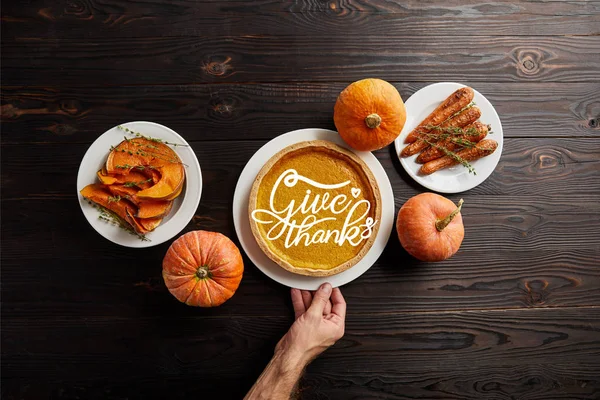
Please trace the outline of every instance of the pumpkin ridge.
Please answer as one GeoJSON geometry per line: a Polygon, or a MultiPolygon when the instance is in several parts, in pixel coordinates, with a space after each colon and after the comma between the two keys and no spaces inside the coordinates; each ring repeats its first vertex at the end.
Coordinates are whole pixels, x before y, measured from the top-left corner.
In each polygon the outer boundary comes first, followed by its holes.
{"type": "Polygon", "coordinates": [[[186,298],[183,302],[187,304],[190,299],[195,292],[196,286],[202,281],[198,280],[193,286],[190,292],[186,298]]]}
{"type": "Polygon", "coordinates": [[[197,270],[197,266],[193,265],[190,264],[189,261],[181,257],[177,251],[173,251],[171,254],[179,260],[179,261],[184,263],[186,267],[190,269],[191,271],[190,271],[189,275],[192,275],[196,272],[190,272],[193,271],[197,270]]]}
{"type": "MultiPolygon", "coordinates": [[[[213,280],[211,280],[206,282],[207,287],[210,285],[214,286],[210,289],[217,291],[215,290],[218,290],[220,295],[219,297],[228,299],[228,298],[232,297],[235,292],[226,287],[225,287],[221,285],[217,282],[213,280]]],[[[223,303],[219,302],[219,305],[223,303]]],[[[211,300],[212,302],[212,298],[211,296],[211,300]]],[[[218,298],[217,301],[219,300],[218,298]]],[[[214,301],[213,304],[214,306],[214,301]]]]}
{"type": "Polygon", "coordinates": [[[199,234],[195,235],[196,244],[200,258],[201,265],[209,265],[207,254],[210,254],[212,247],[205,251],[201,245],[200,247],[200,241],[199,234]]]}
{"type": "Polygon", "coordinates": [[[195,261],[197,263],[196,268],[197,269],[208,264],[205,262],[200,242],[199,235],[195,233],[190,233],[186,238],[186,242],[190,249],[194,249],[198,251],[197,255],[195,251],[191,251],[195,261]]]}
{"type": "MultiPolygon", "coordinates": [[[[215,254],[219,253],[219,249],[221,248],[220,244],[222,241],[222,239],[219,235],[216,239],[212,241],[211,246],[207,252],[207,256],[205,260],[207,266],[208,265],[209,265],[211,270],[215,267],[213,263],[216,264],[215,259],[215,254]],[[214,249],[216,248],[217,250],[214,249]]],[[[217,266],[216,265],[216,269],[224,265],[226,263],[224,263],[217,266]]]]}
{"type": "Polygon", "coordinates": [[[201,284],[205,290],[206,293],[211,307],[215,305],[214,304],[208,285],[209,280],[203,279],[205,280],[200,279],[197,284],[201,284]]]}
{"type": "Polygon", "coordinates": [[[191,296],[193,295],[194,291],[195,285],[194,285],[187,296],[183,302],[187,304],[191,296]]]}
{"type": "Polygon", "coordinates": [[[183,281],[185,282],[177,286],[173,286],[167,288],[170,290],[175,290],[185,285],[189,284],[189,281],[183,281]]]}
{"type": "Polygon", "coordinates": [[[178,255],[180,259],[184,260],[189,267],[190,265],[194,271],[197,267],[191,263],[194,262],[195,265],[194,257],[191,254],[184,240],[183,241],[181,237],[171,244],[171,249],[178,255]]]}
{"type": "Polygon", "coordinates": [[[187,300],[193,292],[193,289],[194,285],[192,285],[190,281],[188,281],[182,285],[178,286],[175,288],[171,288],[167,286],[168,289],[170,293],[174,295],[180,302],[186,302],[187,300]],[[180,293],[180,291],[184,292],[185,293],[180,293]]]}
{"type": "Polygon", "coordinates": [[[224,286],[219,282],[213,279],[211,279],[210,282],[215,284],[220,287],[229,292],[231,292],[232,291],[228,288],[224,286]]]}
{"type": "MultiPolygon", "coordinates": [[[[228,275],[232,272],[230,271],[224,271],[226,275],[222,275],[219,270],[223,267],[236,261],[235,258],[229,258],[225,259],[225,257],[222,262],[218,265],[211,269],[211,272],[214,277],[227,279],[236,278],[242,275],[242,273],[234,275],[228,275]]],[[[235,251],[240,259],[241,259],[241,254],[237,248],[238,247],[234,247],[231,251],[235,251]]]]}
{"type": "MultiPolygon", "coordinates": [[[[233,261],[231,259],[227,259],[217,266],[211,269],[212,276],[220,278],[230,278],[240,276],[238,275],[232,275],[234,276],[228,275],[221,275],[219,269],[220,269],[228,264],[229,264],[233,261]]],[[[228,274],[230,272],[224,271],[228,274]]]]}
{"type": "Polygon", "coordinates": [[[184,246],[191,256],[195,264],[193,269],[196,270],[203,265],[202,260],[198,260],[196,253],[190,249],[200,249],[200,247],[196,240],[196,236],[192,231],[182,236],[181,238],[184,243],[184,246]]]}

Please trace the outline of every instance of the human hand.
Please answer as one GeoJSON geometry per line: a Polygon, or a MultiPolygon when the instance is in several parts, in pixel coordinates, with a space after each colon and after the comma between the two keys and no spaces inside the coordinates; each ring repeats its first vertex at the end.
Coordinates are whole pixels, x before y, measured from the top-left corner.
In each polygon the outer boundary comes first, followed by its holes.
{"type": "Polygon", "coordinates": [[[295,321],[289,330],[276,346],[275,353],[284,353],[294,361],[306,365],[344,335],[346,304],[339,288],[332,289],[330,283],[324,283],[313,295],[310,291],[295,289],[290,289],[295,316],[295,321]]]}

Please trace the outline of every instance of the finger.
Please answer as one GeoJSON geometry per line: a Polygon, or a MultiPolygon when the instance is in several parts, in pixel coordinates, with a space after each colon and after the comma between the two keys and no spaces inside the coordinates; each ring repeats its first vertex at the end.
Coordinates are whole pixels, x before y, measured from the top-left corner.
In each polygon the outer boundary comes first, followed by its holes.
{"type": "Polygon", "coordinates": [[[304,304],[305,310],[308,310],[312,302],[312,296],[310,292],[305,290],[302,290],[301,293],[302,299],[304,304]]]}
{"type": "Polygon", "coordinates": [[[296,319],[303,314],[306,310],[303,299],[302,298],[301,291],[297,289],[293,288],[291,290],[291,295],[293,307],[296,319]]]}
{"type": "Polygon", "coordinates": [[[323,283],[319,288],[314,294],[312,303],[307,312],[315,315],[322,316],[326,305],[330,298],[332,291],[332,286],[328,283],[323,283]]]}
{"type": "Polygon", "coordinates": [[[334,288],[331,295],[332,308],[331,312],[341,317],[342,321],[345,319],[346,311],[346,303],[344,298],[339,288],[334,288]]]}
{"type": "Polygon", "coordinates": [[[330,314],[332,309],[332,305],[330,300],[329,299],[325,305],[324,312],[323,310],[323,315],[328,315],[330,314]]]}

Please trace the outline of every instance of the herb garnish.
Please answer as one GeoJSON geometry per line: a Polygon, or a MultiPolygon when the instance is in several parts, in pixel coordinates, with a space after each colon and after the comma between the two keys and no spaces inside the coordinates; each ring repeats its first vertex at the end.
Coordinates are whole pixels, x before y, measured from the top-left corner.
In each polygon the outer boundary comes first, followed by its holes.
{"type": "Polygon", "coordinates": [[[136,182],[137,181],[127,181],[123,183],[123,186],[126,187],[139,187],[144,184],[152,181],[152,178],[149,178],[149,179],[136,182]]]}
{"type": "Polygon", "coordinates": [[[426,139],[423,139],[426,143],[433,147],[442,151],[446,155],[450,157],[468,169],[469,173],[477,174],[474,168],[468,161],[464,159],[456,153],[447,149],[447,148],[439,145],[426,139]]]}
{"type": "MultiPolygon", "coordinates": [[[[439,125],[427,125],[423,127],[427,130],[426,132],[420,131],[421,137],[418,139],[424,142],[430,146],[439,150],[468,169],[469,173],[477,174],[474,167],[466,160],[453,151],[450,150],[443,145],[443,143],[454,143],[466,148],[471,148],[475,147],[477,143],[459,136],[478,136],[480,133],[478,129],[473,127],[467,129],[453,126],[443,127],[439,125]],[[436,134],[429,133],[433,131],[441,132],[436,134]]],[[[476,103],[472,102],[454,114],[446,120],[450,119],[475,105],[476,103]]],[[[491,130],[491,125],[487,125],[488,134],[494,134],[491,130]]]]}
{"type": "Polygon", "coordinates": [[[189,146],[185,144],[166,142],[168,141],[163,141],[162,139],[154,138],[147,136],[144,135],[140,133],[129,129],[120,125],[117,128],[122,130],[129,134],[133,135],[133,136],[146,139],[150,141],[167,144],[167,145],[176,146],[183,146],[187,147],[189,146]]]}
{"type": "Polygon", "coordinates": [[[139,233],[132,228],[130,224],[129,224],[113,212],[102,206],[98,204],[88,200],[88,203],[93,207],[99,210],[100,214],[97,218],[112,225],[117,226],[143,241],[152,241],[144,235],[139,233]]]}

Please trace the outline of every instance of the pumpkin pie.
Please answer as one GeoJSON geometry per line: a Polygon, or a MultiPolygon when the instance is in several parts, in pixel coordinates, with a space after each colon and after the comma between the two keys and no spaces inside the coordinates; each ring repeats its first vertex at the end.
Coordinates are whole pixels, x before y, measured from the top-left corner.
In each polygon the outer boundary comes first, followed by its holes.
{"type": "Polygon", "coordinates": [[[284,148],[267,161],[255,179],[249,199],[249,216],[252,232],[258,244],[267,256],[283,268],[297,274],[311,276],[330,276],[349,269],[361,260],[372,246],[379,228],[381,216],[381,198],[378,185],[372,173],[364,162],[352,152],[330,142],[319,140],[302,142],[284,148]]]}

